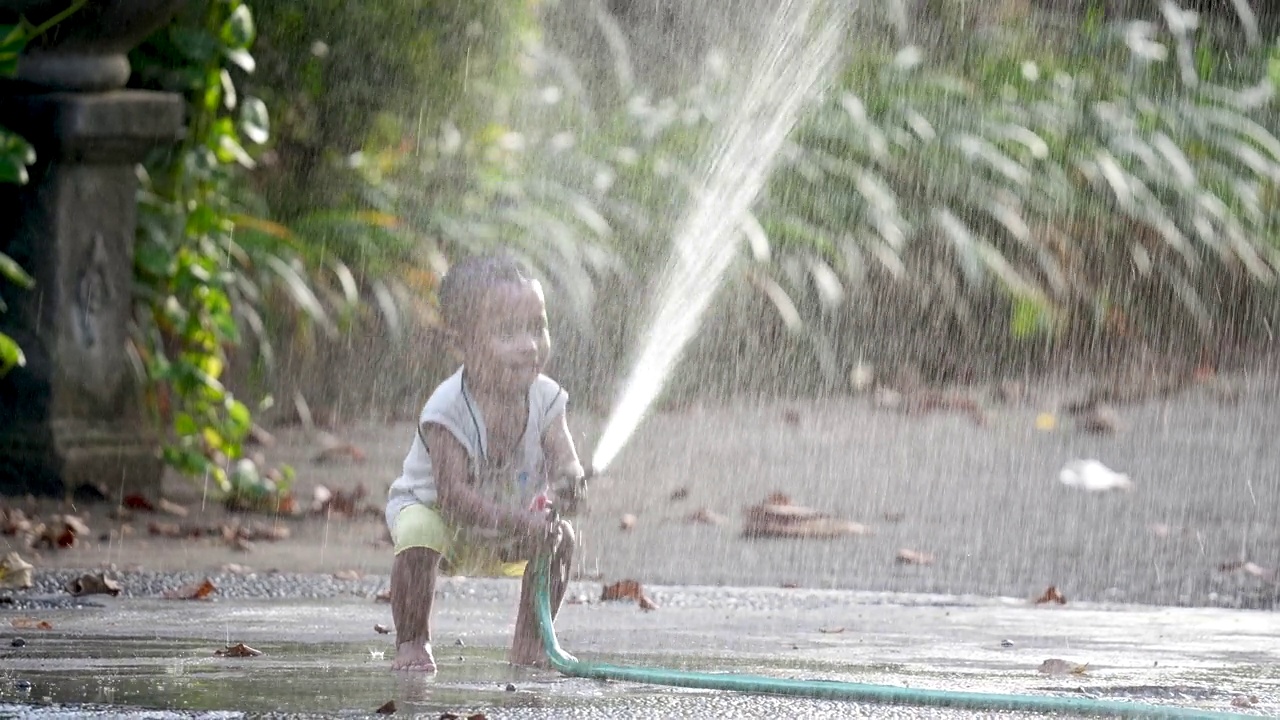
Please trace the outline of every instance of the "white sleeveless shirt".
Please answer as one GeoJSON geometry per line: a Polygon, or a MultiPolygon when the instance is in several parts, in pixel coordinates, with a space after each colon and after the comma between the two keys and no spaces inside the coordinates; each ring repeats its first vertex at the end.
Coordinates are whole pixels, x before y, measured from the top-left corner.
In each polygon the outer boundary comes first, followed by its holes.
{"type": "Polygon", "coordinates": [[[521,444],[521,451],[504,467],[493,466],[487,461],[488,447],[487,428],[479,407],[464,381],[464,367],[460,369],[440,384],[428,399],[420,416],[418,426],[403,464],[402,473],[390,487],[385,515],[388,526],[394,530],[395,520],[401,509],[416,503],[434,507],[437,501],[437,488],[422,428],[428,423],[440,424],[455,437],[467,453],[473,487],[490,501],[516,504],[526,508],[548,490],[548,477],[541,440],[552,422],[566,411],[568,393],[552,379],[540,374],[530,386],[528,393],[528,418],[521,444]]]}

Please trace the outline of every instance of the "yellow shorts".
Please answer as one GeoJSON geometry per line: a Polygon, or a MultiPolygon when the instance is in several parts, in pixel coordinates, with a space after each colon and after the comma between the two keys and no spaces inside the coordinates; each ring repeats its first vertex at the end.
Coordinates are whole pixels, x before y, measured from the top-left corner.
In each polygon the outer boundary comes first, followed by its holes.
{"type": "Polygon", "coordinates": [[[393,531],[394,551],[397,555],[406,549],[416,547],[428,548],[445,556],[450,554],[456,534],[438,510],[423,504],[415,503],[403,508],[397,515],[393,531]]]}
{"type": "Polygon", "coordinates": [[[502,543],[477,541],[449,524],[437,508],[417,503],[404,507],[397,515],[393,531],[394,551],[396,555],[410,548],[427,548],[440,554],[446,562],[450,573],[474,576],[519,577],[524,571],[528,561],[514,557],[511,548],[502,543]]]}

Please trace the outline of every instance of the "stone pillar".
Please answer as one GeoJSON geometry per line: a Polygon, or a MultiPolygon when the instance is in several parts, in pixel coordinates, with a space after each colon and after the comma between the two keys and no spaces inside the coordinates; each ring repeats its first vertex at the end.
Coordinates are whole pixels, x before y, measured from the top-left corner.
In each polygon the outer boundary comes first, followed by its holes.
{"type": "MultiPolygon", "coordinates": [[[[94,46],[95,32],[115,26],[130,29],[130,44],[146,34],[127,17],[94,15],[80,21],[99,24],[76,44],[77,26],[70,24],[61,38],[72,44],[37,47],[19,64],[19,81],[0,86],[0,123],[24,136],[35,146],[38,160],[25,187],[0,186],[0,249],[22,265],[37,283],[30,291],[0,282],[0,296],[9,307],[0,317],[0,327],[22,346],[28,363],[0,378],[0,493],[68,494],[88,484],[115,497],[125,491],[157,492],[163,470],[156,430],[143,407],[137,375],[127,349],[131,307],[137,183],[136,166],[152,148],[179,140],[185,109],[180,95],[119,89],[128,77],[128,64],[119,41],[94,46]]],[[[139,21],[154,26],[167,16],[155,12],[155,0],[142,0],[150,15],[139,21]]],[[[110,1],[99,4],[127,16],[129,2],[110,1]]]]}

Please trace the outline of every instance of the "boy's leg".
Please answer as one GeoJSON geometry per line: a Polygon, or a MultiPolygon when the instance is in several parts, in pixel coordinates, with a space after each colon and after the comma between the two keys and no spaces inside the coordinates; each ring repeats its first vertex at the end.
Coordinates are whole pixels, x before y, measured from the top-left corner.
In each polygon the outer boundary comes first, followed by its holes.
{"type": "MultiPolygon", "coordinates": [[[[536,560],[532,557],[523,576],[520,602],[509,660],[514,664],[527,665],[542,665],[546,663],[545,650],[539,633],[534,609],[536,560]]],[[[552,619],[556,617],[562,604],[567,588],[576,541],[572,528],[568,522],[561,520],[555,531],[556,538],[550,565],[550,594],[552,619]]]]}
{"type": "Polygon", "coordinates": [[[436,579],[442,555],[450,545],[451,532],[438,512],[428,506],[413,504],[398,513],[393,531],[395,550],[391,579],[391,595],[392,613],[397,635],[397,652],[391,668],[399,670],[436,671],[431,645],[430,625],[436,579]]]}
{"type": "Polygon", "coordinates": [[[435,583],[440,556],[439,552],[423,547],[409,547],[397,554],[394,559],[391,576],[391,596],[392,614],[397,636],[397,649],[392,668],[398,670],[417,670],[433,672],[436,668],[431,646],[430,621],[434,595],[435,583]]]}

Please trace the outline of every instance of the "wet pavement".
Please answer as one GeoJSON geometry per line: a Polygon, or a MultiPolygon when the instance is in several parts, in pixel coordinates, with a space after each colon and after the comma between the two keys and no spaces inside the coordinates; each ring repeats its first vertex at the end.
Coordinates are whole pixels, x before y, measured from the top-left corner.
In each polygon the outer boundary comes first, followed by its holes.
{"type": "MultiPolygon", "coordinates": [[[[1117,407],[1121,427],[1109,436],[1083,433],[1056,409],[1080,392],[1041,387],[1017,405],[991,407],[985,428],[953,413],[912,416],[876,409],[867,398],[694,407],[653,416],[593,490],[587,514],[576,520],[582,542],[576,570],[581,578],[640,580],[661,609],[599,603],[600,583],[579,582],[558,630],[563,645],[576,655],[621,663],[992,692],[1065,693],[1280,717],[1280,617],[1274,611],[1224,608],[1275,608],[1280,590],[1271,578],[1222,565],[1272,570],[1280,563],[1280,383],[1270,375],[1236,378],[1232,394],[1200,387],[1172,398],[1117,407]],[[741,509],[777,489],[801,502],[871,526],[872,535],[824,540],[748,540],[741,536],[741,509]],[[1133,493],[1092,495],[1062,487],[1055,477],[1063,462],[1089,456],[1133,476],[1133,493]],[[1086,666],[1084,674],[1052,677],[1036,672],[1051,657],[1086,666]],[[1052,583],[1066,595],[1068,604],[1034,607],[1027,601],[1052,583]],[[903,547],[935,556],[928,566],[894,562],[903,547]],[[687,521],[700,508],[723,516],[719,525],[687,521]],[[1037,415],[1055,412],[1056,428],[1037,429],[1037,415]],[[1259,698],[1252,709],[1231,706],[1237,696],[1259,698]],[[631,530],[618,526],[624,512],[636,515],[631,530]]],[[[316,449],[298,430],[282,429],[267,458],[294,464],[303,505],[317,485],[340,490],[366,484],[372,507],[358,518],[256,517],[289,528],[291,538],[237,550],[218,540],[153,537],[145,530],[151,522],[214,523],[237,521],[204,500],[202,487],[171,477],[165,495],[194,510],[186,520],[137,512],[126,518],[102,506],[77,506],[96,536],[72,549],[33,554],[0,536],[0,550],[18,549],[36,565],[36,589],[0,606],[0,716],[100,716],[108,706],[130,718],[166,716],[366,714],[393,698],[403,714],[509,717],[977,717],[974,713],[786,699],[579,680],[512,670],[500,660],[514,619],[515,582],[453,578],[443,582],[436,629],[442,670],[436,678],[403,677],[386,670],[392,640],[371,628],[391,622],[389,607],[371,599],[386,584],[391,558],[380,513],[382,493],[398,471],[413,425],[364,422],[334,430],[366,452],[364,463],[312,462],[316,449]],[[75,569],[104,565],[116,564],[125,595],[77,602],[58,590],[75,569]],[[211,602],[159,601],[160,592],[210,573],[219,589],[211,602]],[[212,656],[224,642],[246,642],[268,654],[240,660],[212,656]],[[30,616],[51,621],[51,631],[9,630],[9,619],[30,616]],[[20,649],[8,644],[19,633],[28,643],[20,649]]],[[[584,452],[591,449],[600,418],[574,415],[584,452]]]]}
{"type": "MultiPolygon", "coordinates": [[[[373,625],[391,625],[389,606],[369,599],[164,601],[155,599],[89,598],[85,607],[6,612],[48,620],[53,630],[5,630],[0,660],[0,717],[46,711],[100,713],[106,704],[125,717],[144,718],[143,709],[190,715],[221,711],[259,715],[360,715],[394,700],[401,714],[483,713],[490,718],[591,717],[1035,717],[767,697],[566,678],[554,672],[514,669],[502,660],[514,617],[516,581],[449,579],[442,586],[434,634],[440,673],[434,678],[388,671],[393,635],[377,634],[373,625]],[[215,658],[216,648],[242,642],[266,653],[261,658],[215,658]],[[9,639],[20,634],[27,644],[12,648],[9,639]]],[[[1064,694],[1271,716],[1280,715],[1280,616],[1270,612],[1077,604],[1039,608],[1017,599],[796,590],[653,587],[651,593],[664,607],[644,613],[633,603],[598,603],[599,584],[577,583],[558,625],[560,643],[579,657],[621,664],[1000,693],[1064,694]],[[1037,671],[1051,657],[1085,667],[1082,673],[1051,676],[1037,671]],[[1257,696],[1253,708],[1232,707],[1233,698],[1257,696]]]]}

